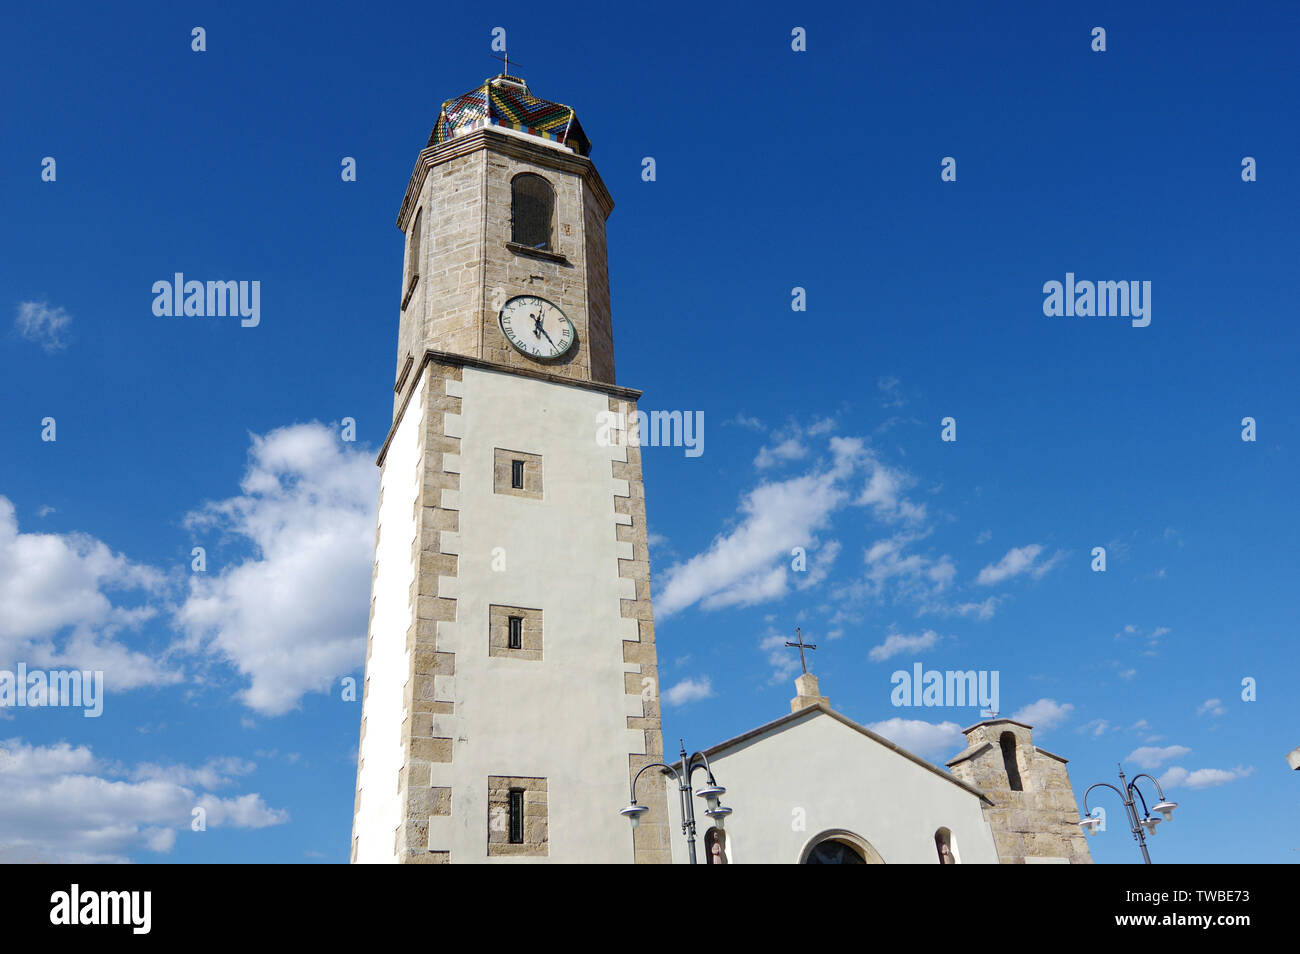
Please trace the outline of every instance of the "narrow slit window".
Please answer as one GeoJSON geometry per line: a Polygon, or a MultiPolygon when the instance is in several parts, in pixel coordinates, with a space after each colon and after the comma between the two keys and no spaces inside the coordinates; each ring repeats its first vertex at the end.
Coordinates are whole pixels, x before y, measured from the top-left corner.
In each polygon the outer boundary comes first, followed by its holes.
{"type": "Polygon", "coordinates": [[[522,617],[512,616],[508,618],[508,648],[513,649],[522,649],[522,625],[523,621],[522,617]]]}
{"type": "Polygon", "coordinates": [[[408,287],[412,287],[419,276],[422,233],[422,208],[417,212],[408,236],[408,264],[407,268],[408,280],[408,287]]]}
{"type": "Polygon", "coordinates": [[[1021,777],[1018,767],[1016,749],[1016,739],[1014,734],[1010,732],[1003,732],[1000,738],[1000,743],[1010,791],[1023,791],[1023,786],[1021,777]]]}
{"type": "Polygon", "coordinates": [[[525,462],[522,460],[512,460],[511,485],[512,489],[522,489],[524,486],[524,470],[525,462]]]}
{"type": "Polygon", "coordinates": [[[520,789],[511,789],[509,793],[509,844],[522,844],[524,840],[524,791],[520,789]]]}

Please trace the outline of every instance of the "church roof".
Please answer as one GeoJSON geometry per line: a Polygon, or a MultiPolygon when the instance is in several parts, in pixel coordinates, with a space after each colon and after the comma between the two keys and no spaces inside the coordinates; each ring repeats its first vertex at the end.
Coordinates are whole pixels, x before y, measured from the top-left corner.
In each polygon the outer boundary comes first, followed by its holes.
{"type": "Polygon", "coordinates": [[[444,102],[427,146],[440,144],[486,125],[505,127],[567,146],[582,156],[590,155],[591,145],[571,107],[534,97],[523,79],[503,74],[486,80],[465,94],[444,102]]]}
{"type": "Polygon", "coordinates": [[[912,753],[886,738],[851,720],[822,703],[814,703],[707,749],[703,753],[707,758],[712,759],[774,730],[784,728],[817,713],[826,715],[955,785],[991,804],[992,800],[976,787],[960,780],[926,760],[912,753]]]}

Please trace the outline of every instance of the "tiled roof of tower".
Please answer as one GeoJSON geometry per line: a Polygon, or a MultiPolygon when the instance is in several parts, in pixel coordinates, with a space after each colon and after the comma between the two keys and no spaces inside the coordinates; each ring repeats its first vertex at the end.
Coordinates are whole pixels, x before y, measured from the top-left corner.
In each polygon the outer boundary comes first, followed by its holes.
{"type": "Polygon", "coordinates": [[[441,144],[484,125],[502,126],[565,145],[584,157],[590,154],[591,145],[571,107],[537,98],[531,95],[523,79],[502,74],[486,80],[473,90],[443,103],[441,111],[427,145],[441,144]]]}

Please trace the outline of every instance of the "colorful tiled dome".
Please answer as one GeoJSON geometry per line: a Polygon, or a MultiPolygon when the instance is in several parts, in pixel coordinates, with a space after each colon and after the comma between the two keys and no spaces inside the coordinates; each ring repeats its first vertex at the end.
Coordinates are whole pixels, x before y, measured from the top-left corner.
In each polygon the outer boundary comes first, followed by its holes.
{"type": "Polygon", "coordinates": [[[503,126],[568,146],[581,155],[589,155],[591,146],[571,107],[537,98],[531,95],[524,80],[501,73],[468,92],[443,103],[439,117],[427,145],[440,144],[485,125],[503,126]]]}

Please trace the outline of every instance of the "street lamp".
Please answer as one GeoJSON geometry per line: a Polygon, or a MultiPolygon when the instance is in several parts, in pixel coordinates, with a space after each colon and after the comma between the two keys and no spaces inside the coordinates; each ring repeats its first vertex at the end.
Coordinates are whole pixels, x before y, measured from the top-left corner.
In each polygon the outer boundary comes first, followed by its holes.
{"type": "Polygon", "coordinates": [[[1127,781],[1120,763],[1119,776],[1122,789],[1106,783],[1096,783],[1088,788],[1084,797],[1084,817],[1078,823],[1088,836],[1095,836],[1102,820],[1090,816],[1088,805],[1088,796],[1096,787],[1108,788],[1120,796],[1124,803],[1132,834],[1139,844],[1146,864],[1151,863],[1143,832],[1154,837],[1162,818],[1151,815],[1152,810],[1161,814],[1164,821],[1170,821],[1177,803],[1168,800],[1156,779],[1144,773],[1135,776],[1131,782],[1127,781]],[[1148,810],[1145,799],[1136,782],[1145,777],[1156,787],[1161,801],[1148,810]],[[1142,804],[1144,817],[1139,818],[1133,798],[1135,792],[1142,804]]]}
{"type": "Polygon", "coordinates": [[[707,759],[702,752],[696,752],[688,757],[682,742],[680,756],[680,769],[664,763],[651,763],[641,768],[631,782],[631,803],[619,812],[631,821],[633,829],[637,827],[642,816],[649,811],[649,807],[638,804],[636,798],[636,785],[642,773],[651,768],[658,768],[678,782],[682,813],[682,830],[687,838],[689,860],[692,865],[697,863],[695,846],[696,836],[696,827],[692,794],[705,799],[707,806],[705,814],[714,820],[717,827],[722,828],[726,817],[732,814],[732,809],[721,804],[720,798],[727,790],[716,782],[707,759]],[[694,772],[702,767],[706,772],[707,784],[696,792],[691,791],[691,778],[694,772]]]}

